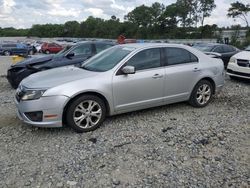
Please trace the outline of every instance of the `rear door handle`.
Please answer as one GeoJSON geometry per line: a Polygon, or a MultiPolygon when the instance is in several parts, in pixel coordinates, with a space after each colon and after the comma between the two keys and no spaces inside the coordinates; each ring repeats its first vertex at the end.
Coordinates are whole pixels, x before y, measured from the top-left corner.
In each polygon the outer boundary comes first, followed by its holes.
{"type": "Polygon", "coordinates": [[[152,77],[152,78],[157,79],[158,78],[162,78],[163,76],[164,75],[156,74],[153,76],[152,77]]]}
{"type": "Polygon", "coordinates": [[[200,69],[196,67],[196,68],[193,69],[193,72],[199,72],[200,70],[200,69]]]}

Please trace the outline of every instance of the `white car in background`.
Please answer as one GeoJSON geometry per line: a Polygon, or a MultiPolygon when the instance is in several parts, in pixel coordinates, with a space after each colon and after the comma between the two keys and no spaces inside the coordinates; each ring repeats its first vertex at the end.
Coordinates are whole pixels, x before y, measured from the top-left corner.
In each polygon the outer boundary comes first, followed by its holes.
{"type": "Polygon", "coordinates": [[[230,77],[231,78],[240,78],[249,79],[250,81],[250,51],[243,51],[241,52],[240,52],[231,57],[231,58],[228,65],[227,69],[227,73],[230,77]]]}

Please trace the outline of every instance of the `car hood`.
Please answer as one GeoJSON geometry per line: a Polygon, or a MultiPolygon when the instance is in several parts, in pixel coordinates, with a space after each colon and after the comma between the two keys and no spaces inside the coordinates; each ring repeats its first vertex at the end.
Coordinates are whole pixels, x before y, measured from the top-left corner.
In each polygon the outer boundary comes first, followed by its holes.
{"type": "Polygon", "coordinates": [[[91,77],[93,77],[98,74],[98,72],[88,71],[77,67],[71,66],[65,66],[67,67],[62,67],[40,72],[33,74],[26,78],[20,84],[27,88],[49,88],[57,86],[62,84],[81,79],[91,77]]]}
{"type": "Polygon", "coordinates": [[[243,51],[241,52],[240,52],[234,55],[233,57],[236,57],[234,58],[239,59],[250,60],[250,51],[243,51]]]}
{"type": "Polygon", "coordinates": [[[11,66],[13,67],[25,67],[27,65],[39,64],[40,63],[47,62],[53,59],[54,55],[41,55],[43,56],[39,56],[28,58],[22,61],[18,62],[14,65],[11,66]]]}

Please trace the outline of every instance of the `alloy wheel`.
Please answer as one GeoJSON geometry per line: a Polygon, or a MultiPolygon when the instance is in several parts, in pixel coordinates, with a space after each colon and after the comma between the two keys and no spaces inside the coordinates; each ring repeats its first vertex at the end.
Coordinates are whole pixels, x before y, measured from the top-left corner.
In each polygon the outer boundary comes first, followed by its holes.
{"type": "Polygon", "coordinates": [[[6,56],[10,56],[10,52],[9,51],[5,51],[4,54],[6,56]]]}
{"type": "Polygon", "coordinates": [[[73,119],[76,125],[82,128],[90,128],[96,125],[100,120],[102,116],[102,109],[100,105],[95,101],[91,100],[86,100],[77,105],[74,111],[73,115],[73,119]]]}
{"type": "Polygon", "coordinates": [[[211,90],[210,86],[206,84],[202,84],[198,89],[196,95],[196,99],[199,104],[202,105],[206,104],[209,100],[211,96],[211,90]]]}

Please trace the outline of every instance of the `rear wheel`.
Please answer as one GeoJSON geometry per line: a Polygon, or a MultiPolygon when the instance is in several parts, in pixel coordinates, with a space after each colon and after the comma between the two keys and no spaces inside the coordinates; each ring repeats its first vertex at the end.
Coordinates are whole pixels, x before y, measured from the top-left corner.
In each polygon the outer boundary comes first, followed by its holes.
{"type": "Polygon", "coordinates": [[[46,54],[50,54],[50,51],[48,50],[45,51],[46,54]]]}
{"type": "Polygon", "coordinates": [[[204,106],[208,105],[212,98],[213,90],[214,89],[212,85],[209,81],[206,80],[202,80],[198,82],[194,88],[191,94],[189,101],[190,104],[195,107],[206,107],[204,106]]]}
{"type": "Polygon", "coordinates": [[[84,95],[77,98],[70,104],[66,113],[66,118],[67,124],[77,132],[79,132],[79,133],[92,131],[98,128],[104,120],[106,115],[106,109],[105,104],[102,99],[96,96],[92,95],[84,95]]]}

